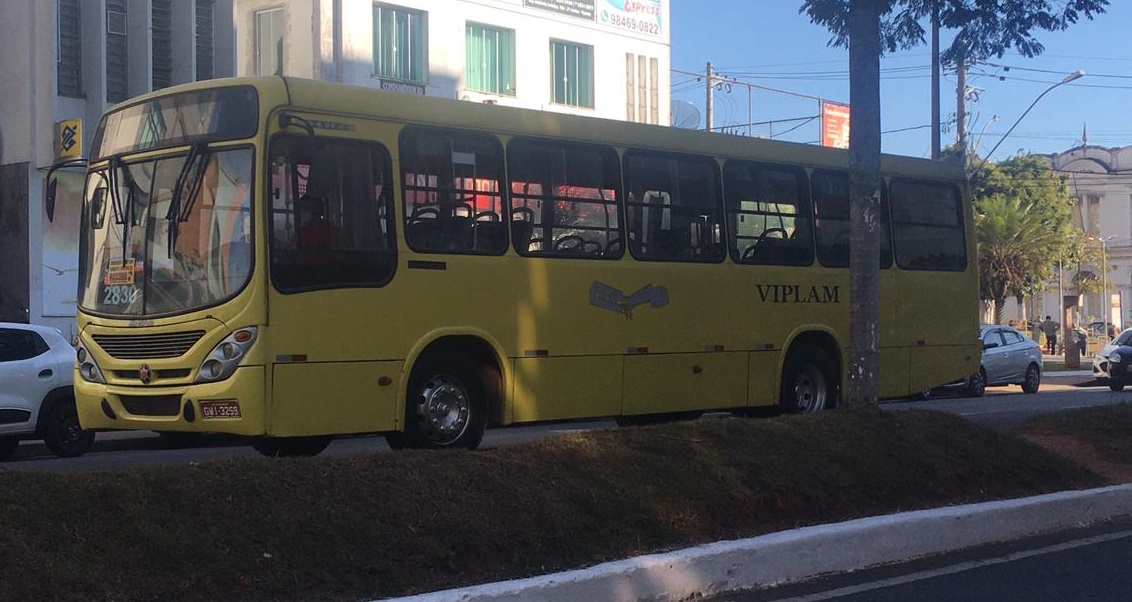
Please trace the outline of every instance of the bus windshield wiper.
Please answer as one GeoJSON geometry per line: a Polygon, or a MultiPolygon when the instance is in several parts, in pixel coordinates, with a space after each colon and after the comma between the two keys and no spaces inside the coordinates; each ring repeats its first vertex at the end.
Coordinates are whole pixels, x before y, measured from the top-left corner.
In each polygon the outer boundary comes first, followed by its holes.
{"type": "Polygon", "coordinates": [[[202,184],[207,155],[205,151],[206,147],[205,143],[196,143],[191,145],[180,172],[175,182],[169,209],[166,218],[168,225],[168,231],[167,250],[169,259],[173,257],[174,249],[179,231],[179,224],[187,221],[191,214],[195,198],[202,184]],[[182,203],[186,186],[189,188],[186,202],[182,203]]]}

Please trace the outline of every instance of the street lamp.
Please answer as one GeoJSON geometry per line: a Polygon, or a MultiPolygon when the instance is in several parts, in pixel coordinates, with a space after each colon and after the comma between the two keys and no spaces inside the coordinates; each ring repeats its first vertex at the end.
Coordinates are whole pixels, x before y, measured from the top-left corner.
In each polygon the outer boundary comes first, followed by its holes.
{"type": "Polygon", "coordinates": [[[1037,97],[1007,131],[980,163],[980,167],[988,161],[990,157],[1012,132],[1021,121],[1046,94],[1058,87],[1076,80],[1084,76],[1085,72],[1081,70],[1077,70],[1068,75],[1060,81],[1050,86],[1040,94],[1037,97]]]}
{"type": "Polygon", "coordinates": [[[1103,335],[1107,340],[1109,331],[1108,327],[1109,319],[1110,305],[1111,305],[1107,290],[1107,243],[1115,238],[1115,236],[1104,237],[1106,238],[1094,237],[1100,242],[1102,249],[1102,294],[1101,294],[1103,318],[1103,335]]]}

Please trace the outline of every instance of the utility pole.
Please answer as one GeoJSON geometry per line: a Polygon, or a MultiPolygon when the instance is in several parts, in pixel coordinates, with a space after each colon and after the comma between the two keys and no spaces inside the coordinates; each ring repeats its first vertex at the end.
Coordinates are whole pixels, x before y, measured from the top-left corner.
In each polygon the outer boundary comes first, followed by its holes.
{"type": "Polygon", "coordinates": [[[956,117],[957,139],[957,149],[961,161],[966,162],[967,151],[966,120],[966,106],[967,84],[966,80],[967,70],[966,53],[959,55],[957,63],[957,106],[956,117]]]}
{"type": "Polygon", "coordinates": [[[712,63],[709,61],[706,66],[706,107],[705,111],[706,119],[706,131],[711,132],[713,129],[713,103],[714,81],[712,63]]]}
{"type": "Polygon", "coordinates": [[[941,159],[941,139],[940,79],[939,36],[940,27],[939,18],[939,0],[933,1],[931,25],[932,32],[931,45],[932,60],[931,89],[931,121],[932,125],[931,142],[931,158],[937,160],[941,159]]]}

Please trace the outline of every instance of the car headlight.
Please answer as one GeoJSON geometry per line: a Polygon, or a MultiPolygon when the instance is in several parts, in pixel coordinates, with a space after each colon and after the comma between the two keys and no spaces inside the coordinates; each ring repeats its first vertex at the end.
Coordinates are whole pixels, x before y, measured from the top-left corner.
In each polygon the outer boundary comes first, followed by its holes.
{"type": "Polygon", "coordinates": [[[215,382],[229,378],[234,372],[255,342],[257,338],[257,327],[246,327],[237,330],[226,337],[215,346],[200,366],[194,382],[198,383],[215,382]]]}
{"type": "Polygon", "coordinates": [[[1107,359],[1112,363],[1122,363],[1122,356],[1119,354],[1113,354],[1107,359]]]}
{"type": "Polygon", "coordinates": [[[88,382],[105,384],[105,379],[100,369],[82,343],[77,344],[76,357],[79,375],[88,382]]]}

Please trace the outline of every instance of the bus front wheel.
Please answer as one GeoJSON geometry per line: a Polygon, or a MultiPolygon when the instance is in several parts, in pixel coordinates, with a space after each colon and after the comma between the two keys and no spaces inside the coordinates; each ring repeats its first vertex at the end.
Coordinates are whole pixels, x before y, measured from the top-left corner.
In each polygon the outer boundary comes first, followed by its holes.
{"type": "Polygon", "coordinates": [[[484,387],[475,364],[467,358],[457,354],[443,353],[426,356],[415,367],[410,381],[405,420],[405,432],[401,438],[405,447],[438,449],[451,448],[476,449],[482,440],[487,423],[487,410],[484,387]]]}
{"type": "Polygon", "coordinates": [[[304,436],[300,437],[265,437],[257,439],[252,445],[253,449],[265,456],[272,457],[310,457],[318,455],[330,445],[332,438],[328,436],[304,436]]]}
{"type": "Polygon", "coordinates": [[[839,381],[836,372],[836,366],[830,355],[823,348],[810,344],[805,344],[794,349],[790,352],[784,365],[779,399],[781,410],[785,413],[805,413],[818,411],[836,406],[839,381]]]}

